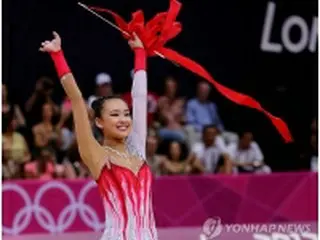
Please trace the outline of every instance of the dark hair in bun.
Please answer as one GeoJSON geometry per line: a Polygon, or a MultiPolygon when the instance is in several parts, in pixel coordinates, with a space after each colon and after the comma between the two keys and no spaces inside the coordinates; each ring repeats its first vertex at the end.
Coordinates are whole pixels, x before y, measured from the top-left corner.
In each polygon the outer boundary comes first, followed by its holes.
{"type": "Polygon", "coordinates": [[[100,97],[93,101],[91,105],[91,107],[94,111],[94,113],[95,117],[96,117],[100,118],[101,117],[101,113],[103,109],[103,106],[104,102],[112,99],[119,99],[123,100],[122,99],[120,96],[114,95],[110,95],[112,96],[104,97],[100,97]]]}

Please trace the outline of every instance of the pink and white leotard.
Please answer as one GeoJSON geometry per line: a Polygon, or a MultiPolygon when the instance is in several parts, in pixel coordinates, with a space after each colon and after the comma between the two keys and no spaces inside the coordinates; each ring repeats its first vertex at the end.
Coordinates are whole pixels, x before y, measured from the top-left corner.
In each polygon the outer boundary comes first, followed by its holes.
{"type": "MultiPolygon", "coordinates": [[[[103,200],[106,218],[105,225],[105,230],[101,240],[158,240],[156,229],[152,204],[151,188],[152,178],[152,173],[145,161],[138,172],[134,173],[127,168],[112,164],[111,169],[103,168],[97,181],[98,187],[103,200]]],[[[129,152],[137,156],[143,161],[146,159],[145,152],[147,129],[147,80],[144,61],[145,61],[145,54],[142,49],[138,49],[135,54],[135,67],[136,71],[134,77],[132,88],[133,108],[133,130],[128,138],[127,145],[129,152]]]]}

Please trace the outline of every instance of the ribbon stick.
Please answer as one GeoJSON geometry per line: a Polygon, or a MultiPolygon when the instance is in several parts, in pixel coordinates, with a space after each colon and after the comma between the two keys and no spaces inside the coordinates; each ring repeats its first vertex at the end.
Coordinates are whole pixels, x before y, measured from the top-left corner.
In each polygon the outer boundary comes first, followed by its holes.
{"type": "MultiPolygon", "coordinates": [[[[128,39],[133,35],[129,33],[131,31],[125,31],[126,27],[126,23],[121,17],[109,10],[97,7],[89,7],[84,4],[80,2],[78,2],[79,7],[80,6],[108,24],[114,28],[122,32],[125,37],[126,38],[128,39]],[[119,25],[122,26],[122,27],[123,28],[119,27],[107,19],[103,17],[99,14],[94,11],[95,10],[99,12],[106,12],[112,14],[113,16],[116,20],[119,25]]],[[[157,51],[155,49],[153,52],[160,57],[164,59],[165,59],[165,57],[157,51]]],[[[173,62],[174,64],[178,66],[179,65],[173,62]]]]}
{"type": "Polygon", "coordinates": [[[271,121],[283,138],[287,143],[293,141],[291,134],[285,122],[279,118],[274,116],[263,108],[260,103],[251,97],[233,90],[224,86],[216,81],[201,65],[171,49],[163,47],[167,42],[177,36],[181,32],[182,28],[181,24],[176,20],[182,5],[176,0],[170,0],[169,10],[166,12],[159,13],[148,22],[146,24],[144,20],[144,15],[141,10],[137,11],[132,14],[132,20],[128,23],[119,15],[111,10],[98,7],[89,7],[80,3],[78,4],[92,13],[113,27],[122,32],[124,38],[129,39],[135,31],[143,43],[149,57],[157,55],[168,60],[178,64],[198,75],[202,77],[212,84],[220,93],[230,100],[237,104],[256,109],[257,110],[265,114],[271,121]],[[95,12],[102,12],[110,14],[114,18],[115,24],[104,18],[95,12]]]}

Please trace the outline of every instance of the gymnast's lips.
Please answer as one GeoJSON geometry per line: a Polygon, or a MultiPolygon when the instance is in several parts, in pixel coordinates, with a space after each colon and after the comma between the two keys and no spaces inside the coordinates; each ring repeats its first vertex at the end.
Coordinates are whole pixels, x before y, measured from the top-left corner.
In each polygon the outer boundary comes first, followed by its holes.
{"type": "Polygon", "coordinates": [[[116,126],[118,130],[123,131],[127,131],[129,127],[129,125],[118,125],[120,126],[116,126]]]}

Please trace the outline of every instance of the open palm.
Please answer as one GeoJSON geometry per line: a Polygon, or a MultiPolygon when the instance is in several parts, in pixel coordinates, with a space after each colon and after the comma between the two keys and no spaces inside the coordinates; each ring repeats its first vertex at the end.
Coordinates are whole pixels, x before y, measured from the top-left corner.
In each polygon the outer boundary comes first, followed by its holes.
{"type": "Polygon", "coordinates": [[[40,51],[45,52],[57,52],[61,50],[61,39],[57,32],[53,32],[53,34],[54,38],[50,41],[48,41],[48,40],[41,43],[40,51]]]}

